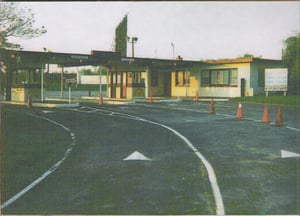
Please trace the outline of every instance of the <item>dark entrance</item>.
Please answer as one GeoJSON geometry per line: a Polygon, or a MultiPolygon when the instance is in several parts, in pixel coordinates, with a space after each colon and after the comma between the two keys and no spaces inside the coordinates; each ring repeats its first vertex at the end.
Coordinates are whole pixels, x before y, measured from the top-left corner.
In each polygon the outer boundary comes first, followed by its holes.
{"type": "Polygon", "coordinates": [[[169,97],[171,96],[171,72],[165,72],[164,75],[164,96],[169,97]]]}
{"type": "Polygon", "coordinates": [[[246,82],[244,78],[242,78],[241,81],[241,97],[244,97],[245,95],[245,86],[246,82]]]}
{"type": "Polygon", "coordinates": [[[111,98],[116,98],[116,94],[117,80],[117,73],[115,72],[111,72],[110,80],[111,86],[111,98]]]}

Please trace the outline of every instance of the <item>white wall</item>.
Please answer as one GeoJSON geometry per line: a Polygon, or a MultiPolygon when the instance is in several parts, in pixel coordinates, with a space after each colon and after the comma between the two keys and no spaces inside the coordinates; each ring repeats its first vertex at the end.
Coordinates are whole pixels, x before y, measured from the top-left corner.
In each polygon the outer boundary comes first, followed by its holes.
{"type": "Polygon", "coordinates": [[[244,78],[246,82],[245,90],[245,94],[249,96],[253,96],[253,90],[250,86],[250,63],[242,63],[238,64],[226,64],[216,65],[205,67],[198,70],[201,71],[201,69],[222,69],[237,68],[238,70],[238,81],[237,86],[224,86],[226,87],[206,86],[202,87],[201,84],[201,72],[199,73],[197,78],[199,81],[199,96],[202,97],[240,97],[241,95],[241,79],[244,78]]]}

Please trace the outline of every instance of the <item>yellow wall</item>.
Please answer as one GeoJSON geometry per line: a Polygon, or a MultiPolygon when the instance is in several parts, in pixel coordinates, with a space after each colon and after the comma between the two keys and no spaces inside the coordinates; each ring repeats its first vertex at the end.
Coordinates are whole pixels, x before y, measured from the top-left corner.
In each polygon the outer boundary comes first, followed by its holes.
{"type": "Polygon", "coordinates": [[[198,92],[199,81],[196,75],[195,70],[194,68],[191,72],[190,80],[190,84],[187,86],[176,86],[175,82],[176,82],[175,72],[172,72],[171,79],[171,96],[176,97],[195,97],[196,95],[197,90],[198,92]]]}

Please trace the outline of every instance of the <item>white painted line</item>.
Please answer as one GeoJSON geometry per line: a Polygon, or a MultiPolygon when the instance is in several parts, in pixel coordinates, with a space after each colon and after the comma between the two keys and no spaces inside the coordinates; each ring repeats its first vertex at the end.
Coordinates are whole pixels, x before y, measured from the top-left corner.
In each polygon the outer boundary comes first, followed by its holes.
{"type": "Polygon", "coordinates": [[[55,121],[51,120],[47,118],[28,113],[27,115],[42,119],[50,122],[60,127],[69,132],[71,137],[73,141],[69,146],[65,153],[64,154],[63,158],[57,162],[44,173],[38,178],[22,190],[18,193],[16,194],[8,200],[1,205],[1,209],[3,209],[15,202],[18,199],[25,194],[34,187],[38,184],[57,169],[64,161],[69,155],[73,149],[73,148],[75,145],[75,134],[70,132],[70,129],[59,123],[55,121]]]}
{"type": "Polygon", "coordinates": [[[216,209],[217,207],[216,214],[219,215],[225,215],[224,205],[223,202],[221,193],[218,185],[216,176],[214,170],[212,166],[206,159],[190,141],[185,137],[175,130],[165,125],[155,122],[148,120],[143,119],[142,121],[148,122],[148,123],[157,125],[167,129],[172,132],[184,141],[190,149],[192,149],[197,156],[202,162],[205,166],[208,173],[209,180],[211,185],[216,204],[216,209]]]}
{"type": "Polygon", "coordinates": [[[300,129],[295,128],[287,126],[286,127],[287,129],[294,130],[298,132],[300,132],[300,129]]]}
{"type": "Polygon", "coordinates": [[[201,160],[205,167],[208,173],[208,177],[211,185],[214,197],[216,204],[216,211],[217,215],[225,215],[224,205],[223,202],[221,193],[218,185],[216,176],[213,167],[191,142],[185,137],[175,130],[163,124],[149,120],[144,119],[140,117],[121,113],[115,112],[113,112],[115,117],[125,118],[128,119],[146,122],[150,124],[153,124],[164,128],[172,132],[186,143],[189,148],[195,153],[197,157],[201,160]]]}

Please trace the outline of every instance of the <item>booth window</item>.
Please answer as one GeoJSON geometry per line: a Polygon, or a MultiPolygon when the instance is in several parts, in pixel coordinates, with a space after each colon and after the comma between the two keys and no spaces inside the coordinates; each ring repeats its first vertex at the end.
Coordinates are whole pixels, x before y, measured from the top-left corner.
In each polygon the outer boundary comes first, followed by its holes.
{"type": "Polygon", "coordinates": [[[144,85],[144,79],[142,77],[142,73],[140,72],[129,72],[128,75],[128,86],[137,87],[144,87],[145,83],[144,85]]]}
{"type": "Polygon", "coordinates": [[[177,71],[175,72],[176,80],[175,78],[176,82],[176,86],[181,86],[190,85],[190,71],[177,71]]]}
{"type": "Polygon", "coordinates": [[[220,69],[202,70],[201,73],[201,85],[204,86],[237,86],[238,82],[238,71],[235,67],[234,69],[220,69]]]}

